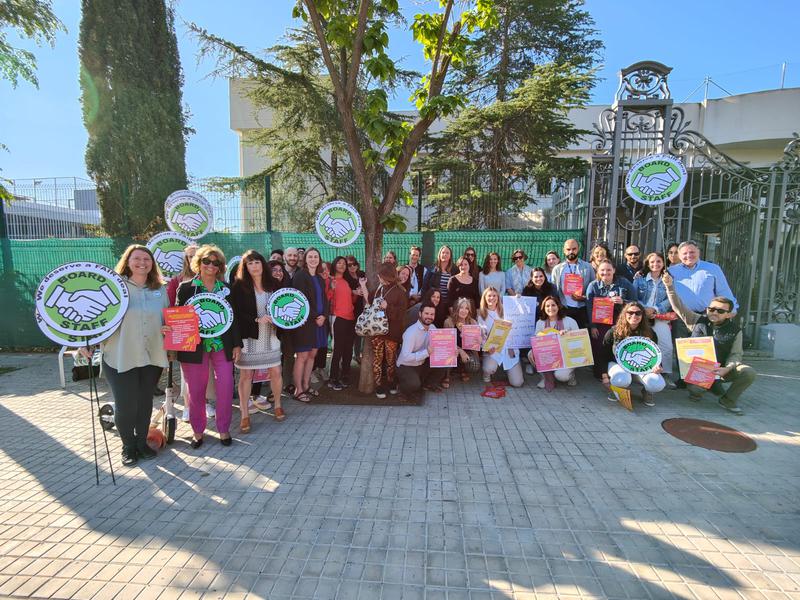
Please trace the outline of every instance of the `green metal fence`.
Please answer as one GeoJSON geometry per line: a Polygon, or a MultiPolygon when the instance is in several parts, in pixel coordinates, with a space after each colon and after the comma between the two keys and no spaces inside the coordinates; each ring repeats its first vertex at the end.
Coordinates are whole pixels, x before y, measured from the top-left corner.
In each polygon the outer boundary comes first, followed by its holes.
{"type": "MultiPolygon", "coordinates": [[[[34,321],[34,295],[39,282],[49,271],[62,264],[75,261],[91,261],[113,267],[130,240],[105,238],[12,240],[5,238],[2,242],[2,270],[0,274],[0,296],[4,313],[0,319],[0,348],[50,347],[54,344],[42,335],[34,321]]],[[[444,244],[449,245],[457,257],[468,246],[475,247],[480,260],[488,251],[499,251],[503,260],[503,267],[508,269],[510,253],[517,248],[523,248],[529,256],[529,264],[542,264],[545,253],[551,249],[560,250],[564,240],[572,237],[581,240],[583,231],[578,230],[550,231],[534,230],[530,231],[450,231],[423,233],[388,233],[384,235],[384,251],[394,250],[400,263],[406,262],[410,245],[422,246],[424,262],[430,264],[438,248],[444,244]]],[[[242,254],[246,249],[254,248],[266,252],[271,248],[302,247],[318,247],[324,260],[332,260],[337,254],[353,254],[364,264],[364,236],[344,250],[323,246],[315,233],[216,233],[203,238],[202,242],[216,244],[230,257],[242,254]]]]}

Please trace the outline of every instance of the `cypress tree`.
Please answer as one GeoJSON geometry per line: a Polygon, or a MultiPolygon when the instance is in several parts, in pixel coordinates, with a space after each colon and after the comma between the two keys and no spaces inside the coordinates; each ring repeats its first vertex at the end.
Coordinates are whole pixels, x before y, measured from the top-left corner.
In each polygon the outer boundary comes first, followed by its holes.
{"type": "Polygon", "coordinates": [[[86,152],[87,171],[96,183],[103,227],[110,236],[139,236],[151,234],[162,226],[164,201],[171,192],[186,187],[185,153],[187,130],[181,100],[182,76],[174,27],[174,12],[161,0],[82,0],[82,16],[79,44],[83,117],[89,136],[86,152]]]}

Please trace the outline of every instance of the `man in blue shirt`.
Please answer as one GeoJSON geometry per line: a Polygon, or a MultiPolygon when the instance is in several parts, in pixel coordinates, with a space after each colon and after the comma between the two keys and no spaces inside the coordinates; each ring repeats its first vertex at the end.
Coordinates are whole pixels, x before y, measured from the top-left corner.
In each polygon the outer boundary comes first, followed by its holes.
{"type": "Polygon", "coordinates": [[[702,315],[713,298],[721,296],[732,299],[734,303],[734,314],[738,312],[739,306],[722,270],[717,264],[700,260],[700,251],[695,241],[685,241],[680,244],[678,252],[681,264],[675,265],[669,268],[669,272],[673,278],[676,292],[684,304],[691,310],[702,315]]]}

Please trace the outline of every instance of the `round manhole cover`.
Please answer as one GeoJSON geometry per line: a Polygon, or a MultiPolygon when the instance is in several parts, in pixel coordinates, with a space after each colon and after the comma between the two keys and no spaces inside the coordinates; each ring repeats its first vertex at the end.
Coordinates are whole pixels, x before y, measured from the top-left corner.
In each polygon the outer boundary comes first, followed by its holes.
{"type": "Polygon", "coordinates": [[[741,453],[754,451],[757,446],[755,441],[744,433],[720,424],[702,420],[683,418],[673,418],[662,422],[663,429],[671,435],[689,444],[707,449],[725,452],[741,453]]]}

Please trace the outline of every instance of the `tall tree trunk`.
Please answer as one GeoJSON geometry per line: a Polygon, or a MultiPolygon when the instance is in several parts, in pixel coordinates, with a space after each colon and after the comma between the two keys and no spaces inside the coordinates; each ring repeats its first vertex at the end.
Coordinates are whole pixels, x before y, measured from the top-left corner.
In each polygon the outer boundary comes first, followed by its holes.
{"type": "MultiPolygon", "coordinates": [[[[370,228],[364,227],[365,243],[365,270],[370,280],[370,288],[377,283],[377,269],[382,261],[383,227],[380,223],[376,222],[374,227],[370,228]]],[[[371,343],[371,338],[365,337],[364,341],[359,381],[359,392],[371,394],[375,388],[372,367],[374,354],[371,343]]]]}

